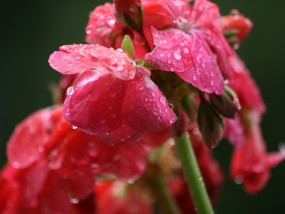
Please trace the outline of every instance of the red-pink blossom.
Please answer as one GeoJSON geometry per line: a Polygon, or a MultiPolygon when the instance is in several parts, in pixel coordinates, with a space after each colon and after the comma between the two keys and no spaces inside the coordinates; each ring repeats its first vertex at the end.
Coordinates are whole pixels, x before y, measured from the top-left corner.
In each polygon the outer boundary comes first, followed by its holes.
{"type": "Polygon", "coordinates": [[[59,51],[53,53],[50,57],[49,62],[52,67],[63,74],[74,74],[78,73],[79,75],[73,87],[69,88],[67,98],[64,104],[64,116],[71,124],[90,134],[95,134],[99,135],[104,139],[112,143],[120,143],[132,141],[140,138],[144,132],[154,131],[158,131],[170,126],[175,122],[176,116],[169,106],[166,99],[158,88],[150,78],[150,71],[143,67],[137,65],[132,61],[119,49],[115,50],[96,45],[70,45],[66,46],[62,46],[59,51]]]}
{"type": "Polygon", "coordinates": [[[105,3],[104,5],[98,6],[91,12],[89,18],[87,26],[85,30],[86,32],[86,36],[85,40],[89,43],[94,44],[99,44],[103,46],[110,47],[119,47],[121,43],[122,36],[121,33],[123,28],[119,22],[117,20],[114,14],[114,8],[113,4],[109,3],[105,3]]]}
{"type": "Polygon", "coordinates": [[[229,82],[229,86],[235,91],[238,96],[242,109],[251,109],[258,112],[262,115],[264,113],[266,108],[261,95],[259,89],[254,80],[250,75],[249,71],[241,59],[236,55],[234,55],[236,56],[231,58],[231,64],[233,68],[233,77],[231,81],[229,82]]]}
{"type": "Polygon", "coordinates": [[[265,146],[263,138],[261,133],[260,126],[260,117],[259,113],[253,112],[247,114],[250,121],[250,128],[249,132],[247,136],[247,142],[240,146],[234,148],[234,152],[232,157],[231,168],[231,177],[238,183],[242,183],[243,187],[245,191],[252,194],[257,192],[264,188],[269,179],[270,175],[270,169],[285,159],[285,152],[283,149],[278,152],[267,152],[265,146]]]}
{"type": "Polygon", "coordinates": [[[152,32],[154,43],[156,47],[153,51],[145,56],[145,59],[161,70],[174,72],[184,80],[201,90],[207,93],[223,94],[224,79],[230,78],[232,72],[229,63],[229,59],[233,53],[231,49],[222,34],[220,22],[220,16],[218,8],[216,5],[206,0],[195,1],[195,2],[193,7],[184,5],[181,7],[177,7],[171,6],[171,2],[167,2],[167,5],[172,13],[173,22],[176,23],[176,29],[170,29],[158,31],[153,28],[152,32]]]}
{"type": "Polygon", "coordinates": [[[142,58],[147,52],[147,47],[143,37],[139,33],[132,29],[126,26],[122,26],[118,21],[114,14],[115,14],[114,4],[107,3],[103,5],[96,7],[91,13],[87,25],[86,30],[86,36],[85,40],[91,44],[98,44],[107,47],[112,47],[116,49],[121,47],[122,40],[125,35],[129,35],[132,41],[135,48],[135,52],[136,58],[142,58]]]}
{"type": "Polygon", "coordinates": [[[95,184],[94,189],[96,196],[96,213],[99,214],[115,214],[113,213],[120,214],[152,214],[151,203],[147,200],[142,192],[135,189],[132,190],[131,188],[127,189],[127,184],[123,182],[117,181],[108,181],[106,182],[99,182],[95,184]]]}
{"type": "Polygon", "coordinates": [[[227,35],[228,39],[229,42],[234,45],[238,45],[243,41],[250,31],[253,26],[253,23],[247,18],[240,14],[240,12],[236,10],[232,10],[230,14],[226,16],[225,15],[222,19],[223,32],[227,35]]]}

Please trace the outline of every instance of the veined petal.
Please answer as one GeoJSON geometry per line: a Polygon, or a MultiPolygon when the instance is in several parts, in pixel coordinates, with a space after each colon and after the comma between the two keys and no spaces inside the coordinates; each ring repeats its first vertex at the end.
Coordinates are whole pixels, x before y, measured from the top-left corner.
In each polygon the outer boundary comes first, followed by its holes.
{"type": "Polygon", "coordinates": [[[173,71],[184,80],[201,90],[207,93],[223,94],[223,78],[222,76],[214,55],[211,51],[210,48],[204,39],[202,34],[198,32],[194,32],[190,34],[187,34],[179,30],[172,29],[172,30],[159,31],[153,30],[154,43],[157,47],[152,52],[146,55],[145,59],[151,63],[159,69],[166,71],[173,71]]]}
{"type": "Polygon", "coordinates": [[[74,91],[67,98],[64,104],[64,108],[63,109],[65,118],[72,124],[78,127],[88,133],[93,134],[101,134],[110,132],[115,129],[120,125],[122,119],[121,114],[122,104],[127,85],[127,81],[116,78],[108,74],[99,72],[99,74],[92,71],[86,71],[78,78],[74,86],[74,91]]]}
{"type": "Polygon", "coordinates": [[[123,105],[122,114],[125,120],[130,127],[135,130],[153,131],[157,131],[163,129],[172,125],[176,120],[176,116],[172,110],[169,106],[167,101],[157,86],[153,83],[148,74],[143,67],[139,67],[143,74],[139,73],[138,74],[135,79],[129,82],[127,90],[125,95],[125,99],[123,105]]]}
{"type": "Polygon", "coordinates": [[[123,79],[132,79],[136,72],[134,64],[128,57],[121,49],[115,50],[112,48],[107,48],[102,46],[89,44],[90,45],[83,45],[67,45],[60,47],[60,50],[53,53],[50,57],[49,62],[52,68],[64,74],[70,74],[81,73],[87,70],[95,70],[100,67],[108,71],[112,75],[118,78],[123,79]]]}

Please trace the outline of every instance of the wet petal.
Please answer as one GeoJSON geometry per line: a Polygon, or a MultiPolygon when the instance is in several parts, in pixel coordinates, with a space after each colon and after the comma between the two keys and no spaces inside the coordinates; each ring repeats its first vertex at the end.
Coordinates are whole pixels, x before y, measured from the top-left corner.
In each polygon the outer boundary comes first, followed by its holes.
{"type": "Polygon", "coordinates": [[[121,114],[122,104],[127,85],[127,81],[121,80],[113,77],[103,72],[99,72],[87,71],[82,74],[75,84],[73,93],[70,94],[65,101],[63,110],[65,118],[73,125],[91,134],[102,134],[110,132],[115,129],[120,125],[122,119],[121,114]]]}
{"type": "MultiPolygon", "coordinates": [[[[135,79],[129,82],[127,90],[125,95],[125,99],[123,105],[122,114],[125,120],[130,127],[135,130],[142,131],[157,131],[163,129],[172,125],[176,120],[176,116],[172,110],[169,106],[166,99],[156,85],[152,81],[147,73],[138,74],[135,79]]],[[[141,67],[140,69],[145,69],[141,67]]]]}
{"type": "Polygon", "coordinates": [[[145,59],[151,63],[159,69],[167,71],[173,71],[183,79],[204,92],[210,93],[223,94],[223,78],[214,56],[205,40],[203,39],[203,35],[198,32],[189,35],[179,30],[171,30],[159,31],[153,30],[153,36],[156,47],[151,53],[146,55],[145,59]]]}

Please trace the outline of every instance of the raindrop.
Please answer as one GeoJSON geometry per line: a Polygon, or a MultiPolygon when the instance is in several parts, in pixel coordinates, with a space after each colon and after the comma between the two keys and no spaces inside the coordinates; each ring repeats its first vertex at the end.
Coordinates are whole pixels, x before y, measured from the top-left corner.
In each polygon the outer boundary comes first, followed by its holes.
{"type": "Polygon", "coordinates": [[[189,53],[189,50],[186,46],[184,49],[184,53],[187,54],[189,53]]]}
{"type": "Polygon", "coordinates": [[[115,23],[115,19],[109,19],[108,21],[107,19],[107,23],[109,26],[113,26],[115,23]]]}
{"type": "Polygon", "coordinates": [[[233,47],[235,50],[239,49],[239,44],[234,44],[233,47]]]}
{"type": "Polygon", "coordinates": [[[165,97],[161,97],[160,100],[160,102],[164,105],[166,105],[166,98],[165,97]]]}
{"type": "Polygon", "coordinates": [[[79,203],[79,199],[75,198],[71,197],[73,198],[70,198],[70,203],[74,204],[78,204],[79,203]]]}
{"type": "Polygon", "coordinates": [[[75,130],[78,128],[77,126],[73,125],[71,125],[71,128],[75,130]]]}
{"type": "Polygon", "coordinates": [[[174,109],[174,105],[171,103],[169,103],[169,107],[173,110],[174,109]]]}
{"type": "Polygon", "coordinates": [[[91,28],[87,28],[86,30],[86,34],[91,34],[92,30],[91,28]]]}
{"type": "Polygon", "coordinates": [[[243,176],[242,175],[238,175],[237,177],[236,175],[234,182],[235,180],[235,183],[239,185],[243,183],[243,176]]]}
{"type": "Polygon", "coordinates": [[[74,86],[70,86],[67,90],[66,92],[66,96],[69,96],[73,94],[74,92],[74,86]]]}
{"type": "Polygon", "coordinates": [[[100,166],[96,163],[93,163],[89,166],[94,169],[94,168],[98,168],[100,166]]]}
{"type": "Polygon", "coordinates": [[[180,60],[181,59],[181,55],[180,50],[175,51],[173,52],[173,56],[176,60],[180,60]]]}

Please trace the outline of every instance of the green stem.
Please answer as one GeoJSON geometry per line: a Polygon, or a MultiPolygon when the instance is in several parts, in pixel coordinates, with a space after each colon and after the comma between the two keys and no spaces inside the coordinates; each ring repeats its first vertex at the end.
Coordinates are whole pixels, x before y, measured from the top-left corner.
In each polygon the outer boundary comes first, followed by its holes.
{"type": "Polygon", "coordinates": [[[184,133],[181,137],[176,137],[175,139],[176,143],[176,147],[181,159],[184,171],[185,178],[188,184],[188,188],[191,195],[198,214],[214,214],[213,208],[212,207],[206,190],[205,185],[198,166],[191,142],[189,138],[188,133],[184,133]]]}
{"type": "Polygon", "coordinates": [[[163,212],[165,214],[180,214],[180,212],[168,188],[168,186],[163,175],[162,175],[158,173],[152,177],[151,181],[150,181],[152,186],[153,192],[157,200],[159,207],[163,212]]]}

